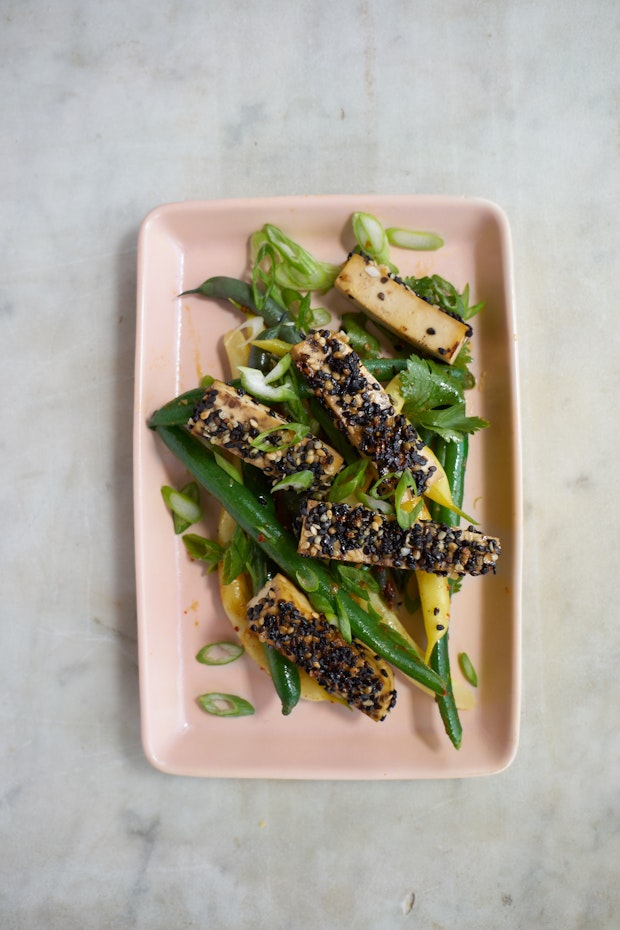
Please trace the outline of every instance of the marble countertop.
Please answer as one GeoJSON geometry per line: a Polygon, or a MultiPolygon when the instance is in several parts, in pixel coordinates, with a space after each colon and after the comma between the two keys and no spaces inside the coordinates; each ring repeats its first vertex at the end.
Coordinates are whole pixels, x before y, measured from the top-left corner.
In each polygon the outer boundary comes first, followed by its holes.
{"type": "Polygon", "coordinates": [[[5,930],[117,928],[314,928],[375,930],[522,927],[607,930],[620,913],[618,792],[620,761],[617,606],[608,573],[617,535],[618,435],[615,429],[620,179],[618,136],[620,6],[616,2],[540,4],[510,0],[436,5],[404,2],[189,2],[82,4],[4,3],[0,36],[0,332],[2,411],[2,679],[0,923],[5,930]],[[140,740],[133,549],[131,450],[137,231],[146,212],[163,202],[224,197],[337,192],[466,194],[495,200],[507,213],[512,228],[518,319],[524,466],[523,699],[520,748],[514,763],[500,775],[464,780],[373,783],[241,781],[166,776],[146,762],[140,740]]]}

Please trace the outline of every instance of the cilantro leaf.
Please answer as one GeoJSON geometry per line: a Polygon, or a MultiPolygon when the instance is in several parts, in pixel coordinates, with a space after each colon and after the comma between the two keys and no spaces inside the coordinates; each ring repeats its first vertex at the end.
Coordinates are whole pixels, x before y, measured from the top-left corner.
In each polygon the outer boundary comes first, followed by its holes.
{"type": "Polygon", "coordinates": [[[403,412],[416,426],[437,433],[447,441],[456,441],[461,439],[464,434],[472,433],[487,426],[488,422],[481,418],[466,415],[465,392],[470,383],[468,368],[460,369],[446,366],[429,359],[423,359],[417,356],[412,356],[408,359],[407,368],[400,376],[400,390],[404,400],[403,412]]]}
{"type": "Polygon", "coordinates": [[[470,434],[488,426],[488,421],[476,416],[470,416],[466,415],[465,402],[441,409],[431,410],[421,415],[418,421],[419,425],[435,432],[447,441],[457,441],[461,439],[463,434],[470,434]]]}
{"type": "Polygon", "coordinates": [[[406,371],[401,373],[400,382],[400,389],[405,402],[406,415],[417,422],[420,414],[437,407],[457,404],[464,400],[464,392],[461,377],[445,365],[413,355],[408,358],[406,371]]]}

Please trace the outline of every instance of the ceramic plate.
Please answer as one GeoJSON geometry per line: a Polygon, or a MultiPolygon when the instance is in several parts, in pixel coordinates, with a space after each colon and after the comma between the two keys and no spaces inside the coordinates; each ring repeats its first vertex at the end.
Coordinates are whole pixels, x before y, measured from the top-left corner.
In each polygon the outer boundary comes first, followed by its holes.
{"type": "MultiPolygon", "coordinates": [[[[180,203],[161,206],[148,214],[141,228],[139,246],[135,426],[135,518],[140,680],[143,745],[149,761],[164,772],[196,776],[328,779],[406,779],[464,777],[498,772],[510,763],[517,748],[520,698],[520,616],[521,516],[519,422],[510,238],[506,217],[495,204],[475,199],[407,196],[351,196],[346,195],[180,203]],[[469,412],[487,418],[492,426],[472,437],[464,509],[476,517],[482,530],[501,538],[503,550],[496,576],[467,578],[452,607],[451,654],[467,651],[479,674],[475,708],[463,712],[463,747],[456,752],[445,734],[435,703],[397,673],[398,705],[380,725],[339,705],[303,703],[285,718],[269,679],[246,657],[216,669],[199,664],[194,656],[205,643],[234,638],[219,602],[216,577],[188,559],[159,493],[162,484],[181,485],[188,477],[146,425],[150,413],[176,395],[196,386],[205,373],[227,377],[221,337],[242,319],[233,307],[200,298],[176,296],[213,275],[247,276],[249,234],[267,222],[278,225],[320,259],[340,264],[353,244],[349,219],[355,210],[371,211],[386,225],[436,231],[446,242],[438,252],[392,251],[402,274],[441,274],[462,289],[469,282],[473,300],[486,300],[486,310],[474,319],[473,355],[479,384],[469,395],[469,412]],[[256,708],[255,716],[230,719],[207,716],[197,704],[197,696],[212,690],[244,695],[256,708]]],[[[220,506],[205,494],[205,519],[193,531],[214,536],[220,506]]],[[[332,308],[348,309],[343,298],[334,294],[332,308]]]]}

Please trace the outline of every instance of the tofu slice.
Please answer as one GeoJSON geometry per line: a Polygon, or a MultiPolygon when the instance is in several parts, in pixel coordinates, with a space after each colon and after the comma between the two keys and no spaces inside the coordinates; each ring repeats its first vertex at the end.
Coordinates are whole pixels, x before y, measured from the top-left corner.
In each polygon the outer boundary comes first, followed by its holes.
{"type": "Polygon", "coordinates": [[[277,573],[248,604],[249,629],[263,642],[271,645],[303,670],[329,693],[343,700],[376,721],[382,721],[397,701],[392,670],[382,659],[357,639],[349,643],[343,638],[338,629],[321,614],[316,613],[305,596],[283,575],[277,573]]]}
{"type": "Polygon", "coordinates": [[[349,347],[347,334],[343,332],[334,333],[328,330],[318,330],[290,349],[294,363],[304,376],[313,392],[330,413],[338,426],[347,436],[352,445],[363,455],[372,460],[379,476],[410,469],[416,481],[418,494],[424,493],[437,469],[424,453],[424,444],[411,423],[402,414],[396,414],[391,398],[360,361],[359,356],[349,347]]]}
{"type": "Polygon", "coordinates": [[[226,450],[262,470],[274,483],[299,471],[308,470],[314,474],[314,481],[309,491],[320,494],[330,487],[334,477],[344,464],[343,458],[332,448],[310,433],[294,445],[286,446],[291,434],[286,431],[287,421],[271,409],[257,401],[244,391],[216,379],[206,391],[188,423],[188,427],[191,432],[226,450]],[[275,446],[281,443],[285,448],[262,452],[251,444],[251,440],[266,430],[282,425],[283,433],[276,431],[269,436],[270,445],[275,446]]]}
{"type": "Polygon", "coordinates": [[[353,301],[370,317],[422,351],[449,364],[453,363],[465,341],[472,335],[472,328],[459,318],[420,298],[401,279],[389,272],[385,266],[380,266],[367,256],[351,252],[335,282],[336,289],[353,301]]]}
{"type": "Polygon", "coordinates": [[[495,571],[501,548],[499,539],[476,532],[471,528],[464,530],[431,521],[417,521],[409,530],[403,530],[393,516],[385,515],[366,507],[309,500],[304,505],[298,551],[304,556],[416,570],[441,575],[481,575],[495,571]]]}

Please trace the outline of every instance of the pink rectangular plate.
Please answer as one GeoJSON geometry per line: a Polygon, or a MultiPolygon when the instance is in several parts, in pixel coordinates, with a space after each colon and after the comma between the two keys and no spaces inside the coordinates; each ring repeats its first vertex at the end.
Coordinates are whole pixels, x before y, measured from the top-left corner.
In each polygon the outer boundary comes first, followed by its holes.
{"type": "MultiPolygon", "coordinates": [[[[498,772],[512,762],[518,742],[520,695],[521,501],[519,415],[510,238],[506,217],[495,204],[475,199],[413,196],[353,196],[343,195],[180,203],[157,207],[143,221],[139,240],[134,462],[137,588],[142,728],[144,751],[154,766],[166,772],[197,776],[332,779],[402,779],[464,777],[498,772]],[[473,353],[479,385],[469,394],[469,412],[487,418],[492,426],[472,437],[464,509],[478,519],[482,530],[500,537],[504,546],[496,576],[468,578],[454,601],[450,642],[454,676],[460,675],[455,655],[466,650],[479,674],[475,709],[462,712],[463,747],[457,752],[446,737],[435,703],[397,674],[398,704],[381,725],[339,705],[303,703],[285,718],[269,680],[246,656],[228,666],[212,668],[199,664],[194,656],[205,643],[234,637],[219,602],[216,577],[188,559],[159,493],[163,484],[181,485],[187,476],[146,424],[149,414],[182,391],[195,387],[205,373],[227,377],[221,336],[241,321],[240,313],[222,303],[176,296],[213,275],[247,276],[249,234],[267,222],[278,225],[320,259],[340,264],[353,244],[349,220],[356,209],[375,213],[385,225],[436,231],[446,242],[438,252],[392,251],[401,274],[441,274],[462,289],[469,282],[473,300],[486,300],[486,309],[474,321],[473,353]],[[246,696],[256,708],[255,716],[231,719],[208,716],[197,706],[197,696],[212,689],[246,696]]],[[[220,506],[205,494],[205,520],[194,531],[214,536],[220,506]]],[[[332,294],[330,307],[343,309],[344,298],[332,294]]]]}

